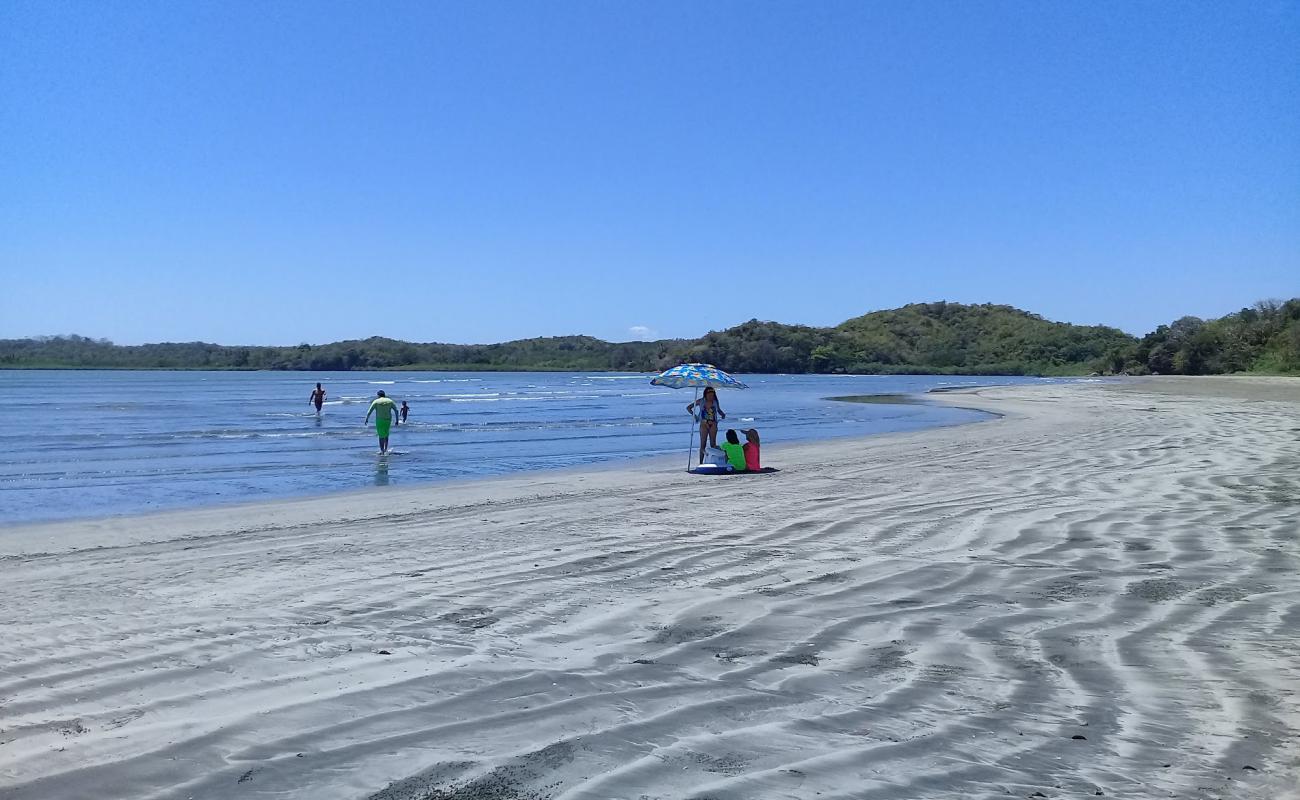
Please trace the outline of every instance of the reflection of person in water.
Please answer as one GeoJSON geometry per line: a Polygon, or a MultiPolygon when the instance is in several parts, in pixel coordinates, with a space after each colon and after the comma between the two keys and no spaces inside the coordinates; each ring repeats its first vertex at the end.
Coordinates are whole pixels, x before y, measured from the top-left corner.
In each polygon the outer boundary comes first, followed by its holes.
{"type": "Polygon", "coordinates": [[[326,393],[323,389],[321,383],[318,382],[309,399],[309,403],[314,405],[316,409],[318,416],[321,412],[326,393]]]}

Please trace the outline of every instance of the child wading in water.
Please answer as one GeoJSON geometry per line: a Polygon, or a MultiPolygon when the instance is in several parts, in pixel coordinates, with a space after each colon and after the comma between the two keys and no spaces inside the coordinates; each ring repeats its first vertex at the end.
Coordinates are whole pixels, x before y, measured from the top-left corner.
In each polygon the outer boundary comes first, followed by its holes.
{"type": "Polygon", "coordinates": [[[694,414],[698,407],[698,413],[700,425],[700,437],[699,460],[702,464],[704,459],[706,440],[710,447],[717,448],[717,442],[718,420],[727,418],[717,400],[716,390],[712,387],[707,387],[698,403],[693,402],[687,406],[687,412],[694,414]]]}

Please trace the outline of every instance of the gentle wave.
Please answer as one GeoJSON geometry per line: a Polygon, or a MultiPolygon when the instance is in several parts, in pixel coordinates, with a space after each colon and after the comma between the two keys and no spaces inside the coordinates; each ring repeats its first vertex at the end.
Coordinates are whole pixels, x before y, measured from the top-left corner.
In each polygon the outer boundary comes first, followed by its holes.
{"type": "MultiPolygon", "coordinates": [[[[117,513],[354,489],[388,481],[405,484],[684,451],[693,423],[682,410],[689,393],[635,384],[649,376],[536,373],[433,374],[169,373],[43,371],[14,374],[0,384],[0,448],[7,454],[0,466],[0,519],[7,523],[117,513]],[[374,425],[362,421],[376,385],[411,403],[411,418],[391,431],[392,444],[408,454],[376,473],[374,425]],[[57,416],[49,423],[31,427],[27,401],[32,396],[57,397],[57,416]],[[305,403],[307,389],[319,380],[329,395],[321,415],[305,403]],[[58,502],[50,502],[49,488],[59,488],[58,502]]],[[[724,404],[745,427],[758,426],[770,447],[791,441],[919,428],[983,418],[978,413],[915,404],[904,418],[895,407],[831,403],[824,396],[874,393],[919,394],[938,386],[962,382],[932,377],[746,376],[753,389],[726,393],[724,404]]],[[[987,385],[1000,380],[982,378],[971,383],[987,385]]]]}

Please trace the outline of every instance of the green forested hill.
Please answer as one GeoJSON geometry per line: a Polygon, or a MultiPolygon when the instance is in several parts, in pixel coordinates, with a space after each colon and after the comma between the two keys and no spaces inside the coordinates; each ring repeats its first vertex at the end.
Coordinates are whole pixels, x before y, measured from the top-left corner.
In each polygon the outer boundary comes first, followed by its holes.
{"type": "Polygon", "coordinates": [[[1132,344],[1132,337],[1118,329],[1102,326],[1082,326],[1048,321],[1034,314],[1007,306],[934,303],[906,306],[900,309],[870,314],[847,321],[837,328],[848,336],[867,365],[920,364],[937,368],[987,373],[1013,371],[1051,372],[1076,365],[1123,369],[1122,352],[1132,344]]]}
{"type": "Polygon", "coordinates": [[[898,309],[874,312],[845,322],[833,328],[813,328],[752,321],[719,333],[711,333],[688,349],[688,356],[720,365],[739,364],[754,372],[954,373],[977,374],[1058,374],[1123,369],[1123,354],[1134,347],[1137,340],[1115,328],[1049,322],[1036,315],[1007,306],[940,303],[912,304],[898,309]]]}
{"type": "Polygon", "coordinates": [[[1284,302],[1266,301],[1213,321],[1184,317],[1139,339],[1113,328],[1053,322],[1011,306],[925,303],[866,314],[829,329],[753,320],[694,340],[612,343],[585,336],[544,337],[481,346],[404,342],[380,337],[327,344],[288,347],[226,346],[198,342],[121,346],[76,335],[0,341],[0,368],[44,367],[105,368],[336,370],[373,369],[657,371],[684,361],[704,361],[734,372],[832,373],[1073,374],[1108,372],[1203,374],[1244,371],[1300,372],[1300,298],[1284,302]]]}

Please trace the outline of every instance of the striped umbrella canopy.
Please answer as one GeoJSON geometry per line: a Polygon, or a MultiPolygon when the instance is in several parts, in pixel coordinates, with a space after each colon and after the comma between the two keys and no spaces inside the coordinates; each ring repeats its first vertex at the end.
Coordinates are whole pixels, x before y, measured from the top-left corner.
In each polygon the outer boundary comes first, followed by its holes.
{"type": "Polygon", "coordinates": [[[749,388],[743,382],[709,364],[692,363],[679,365],[663,372],[651,380],[651,385],[662,386],[675,389],[696,387],[734,388],[741,389],[749,388]]]}

